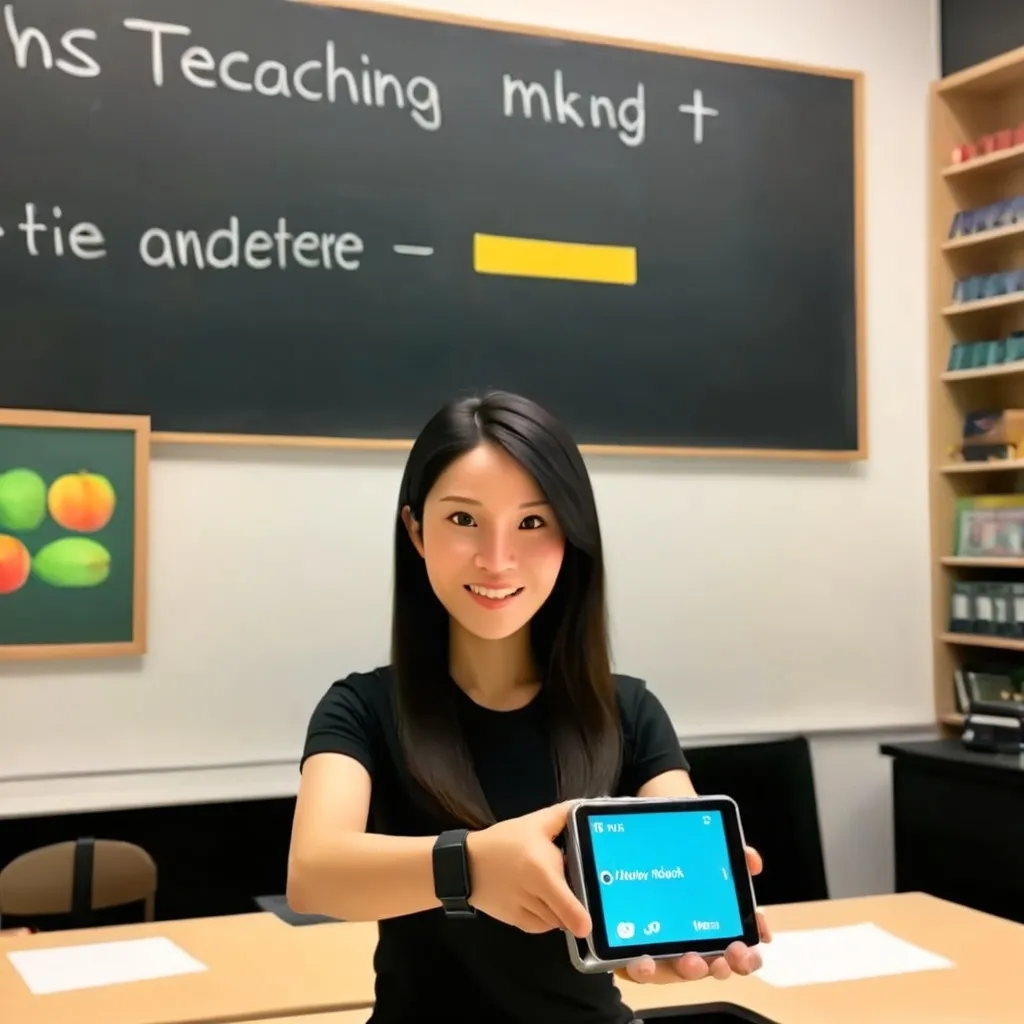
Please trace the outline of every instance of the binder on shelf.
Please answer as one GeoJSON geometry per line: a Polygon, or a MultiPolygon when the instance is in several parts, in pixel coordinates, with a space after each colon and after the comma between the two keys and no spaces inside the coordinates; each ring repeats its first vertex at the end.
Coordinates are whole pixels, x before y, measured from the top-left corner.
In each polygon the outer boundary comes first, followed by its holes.
{"type": "Polygon", "coordinates": [[[974,598],[973,607],[974,613],[973,632],[983,635],[995,635],[995,615],[990,584],[979,582],[974,584],[974,598]]]}
{"type": "Polygon", "coordinates": [[[1024,582],[987,580],[981,581],[957,580],[951,585],[950,594],[948,628],[949,633],[983,635],[1013,639],[1024,639],[1024,582]]]}
{"type": "Polygon", "coordinates": [[[1024,582],[1014,582],[1009,584],[1011,595],[1010,626],[1009,636],[1016,639],[1024,639],[1024,582]]]}
{"type": "Polygon", "coordinates": [[[994,634],[1003,637],[1011,637],[1012,596],[1008,584],[1001,582],[987,584],[988,590],[992,605],[994,634]]]}
{"type": "Polygon", "coordinates": [[[974,599],[971,583],[963,581],[958,581],[953,583],[951,590],[949,628],[950,632],[963,633],[971,632],[974,619],[973,606],[974,599]]]}

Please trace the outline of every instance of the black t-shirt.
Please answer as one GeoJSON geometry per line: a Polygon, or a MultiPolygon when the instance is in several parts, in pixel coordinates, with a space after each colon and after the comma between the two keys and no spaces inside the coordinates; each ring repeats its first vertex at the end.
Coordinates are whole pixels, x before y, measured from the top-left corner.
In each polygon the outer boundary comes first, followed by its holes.
{"type": "MultiPolygon", "coordinates": [[[[379,942],[375,953],[376,999],[371,1024],[412,1024],[429,1018],[465,1024],[626,1024],[633,1019],[610,974],[584,975],[572,966],[561,929],[535,936],[479,913],[475,919],[447,919],[440,908],[379,922],[379,942]]],[[[436,835],[452,824],[438,821],[417,794],[422,792],[406,770],[396,726],[393,671],[388,667],[351,675],[332,684],[311,717],[302,760],[321,751],[348,754],[366,767],[372,779],[368,831],[396,835],[436,835]]],[[[452,682],[458,696],[461,720],[480,785],[497,820],[521,816],[557,802],[556,775],[540,700],[513,711],[490,711],[475,703],[452,682]]],[[[633,796],[646,781],[666,771],[688,767],[667,713],[641,680],[621,675],[615,677],[623,736],[622,768],[614,795],[633,796]]]]}

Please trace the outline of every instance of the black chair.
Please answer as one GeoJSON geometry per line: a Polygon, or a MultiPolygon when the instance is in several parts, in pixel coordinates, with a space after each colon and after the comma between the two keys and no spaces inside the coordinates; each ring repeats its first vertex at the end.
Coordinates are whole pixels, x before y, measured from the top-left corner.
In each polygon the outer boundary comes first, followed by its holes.
{"type": "Polygon", "coordinates": [[[774,904],[829,899],[809,742],[803,735],[790,738],[728,745],[684,746],[696,792],[703,794],[723,794],[734,798],[739,808],[747,843],[757,849],[764,859],[763,873],[753,879],[758,904],[774,904]]]}

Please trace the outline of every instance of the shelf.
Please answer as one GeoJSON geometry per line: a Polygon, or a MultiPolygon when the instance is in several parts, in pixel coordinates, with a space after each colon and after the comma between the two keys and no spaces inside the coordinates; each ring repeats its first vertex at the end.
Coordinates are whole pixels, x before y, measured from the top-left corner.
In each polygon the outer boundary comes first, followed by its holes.
{"type": "Polygon", "coordinates": [[[993,460],[984,462],[958,462],[946,464],[940,467],[940,473],[945,474],[961,474],[995,472],[1005,472],[1024,471],[1024,459],[993,460]]]}
{"type": "MultiPolygon", "coordinates": [[[[954,674],[963,664],[976,660],[1024,660],[1024,637],[950,632],[949,613],[953,587],[974,580],[1024,580],[1024,552],[1011,557],[976,557],[952,554],[950,540],[959,500],[970,495],[996,495],[1018,490],[1024,468],[1024,446],[1010,459],[964,462],[958,445],[969,410],[1015,407],[1024,403],[1024,354],[1008,346],[1006,352],[1019,358],[1007,363],[951,369],[952,346],[970,346],[974,340],[1006,339],[1024,328],[1024,289],[963,302],[952,301],[965,294],[988,295],[973,279],[994,272],[1024,270],[1024,220],[1012,224],[991,220],[992,229],[950,238],[950,227],[960,214],[1024,194],[1024,137],[1015,133],[1024,125],[1024,46],[932,83],[929,100],[929,194],[928,465],[933,714],[939,727],[954,736],[965,722],[953,693],[954,674]],[[1015,144],[960,162],[952,162],[968,141],[980,145],[989,134],[1015,144]]],[[[982,350],[957,347],[957,360],[973,359],[982,350]]],[[[1011,272],[1006,283],[1018,284],[1011,272]]]]}
{"type": "Polygon", "coordinates": [[[956,251],[993,244],[999,241],[1024,234],[1024,221],[999,228],[958,237],[947,240],[942,246],[943,251],[956,251]]]}
{"type": "Polygon", "coordinates": [[[1024,45],[981,63],[945,77],[936,85],[936,93],[946,101],[984,96],[1015,88],[1024,88],[1024,45]]]}
{"type": "Polygon", "coordinates": [[[981,172],[1000,171],[1007,170],[1019,164],[1024,164],[1024,144],[1007,148],[960,163],[951,164],[944,168],[942,172],[943,177],[950,179],[981,172]]]}
{"type": "Polygon", "coordinates": [[[963,646],[981,647],[985,648],[1018,651],[1024,651],[1024,640],[980,634],[958,633],[947,633],[940,634],[939,639],[946,643],[963,646]]]}
{"type": "Polygon", "coordinates": [[[942,381],[951,383],[970,380],[1008,376],[1024,373],[1024,359],[1017,361],[980,368],[954,371],[946,371],[941,376],[942,381]]]}
{"type": "Polygon", "coordinates": [[[995,297],[947,305],[942,310],[942,315],[947,317],[965,315],[1005,307],[1017,305],[1024,303],[1024,290],[1008,294],[1000,295],[995,297]]]}
{"type": "Polygon", "coordinates": [[[949,567],[1024,569],[1024,558],[996,557],[945,556],[940,559],[942,565],[949,567]]]}

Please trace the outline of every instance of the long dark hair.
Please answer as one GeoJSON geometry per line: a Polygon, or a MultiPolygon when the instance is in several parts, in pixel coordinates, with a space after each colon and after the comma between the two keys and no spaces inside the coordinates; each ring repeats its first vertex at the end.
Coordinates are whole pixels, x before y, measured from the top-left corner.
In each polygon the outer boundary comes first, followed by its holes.
{"type": "Polygon", "coordinates": [[[608,652],[603,555],[597,510],[589,477],[579,450],[564,427],[550,414],[530,400],[504,391],[451,401],[430,419],[413,445],[402,478],[395,526],[392,665],[395,672],[399,731],[408,769],[441,811],[469,827],[484,827],[495,820],[476,778],[459,723],[453,683],[449,676],[449,614],[432,589],[423,560],[410,540],[402,515],[405,506],[421,524],[425,499],[439,476],[453,460],[486,442],[499,446],[529,471],[552,507],[565,537],[565,555],[552,593],[530,623],[530,639],[551,735],[560,799],[609,794],[621,763],[619,717],[608,652]]]}

